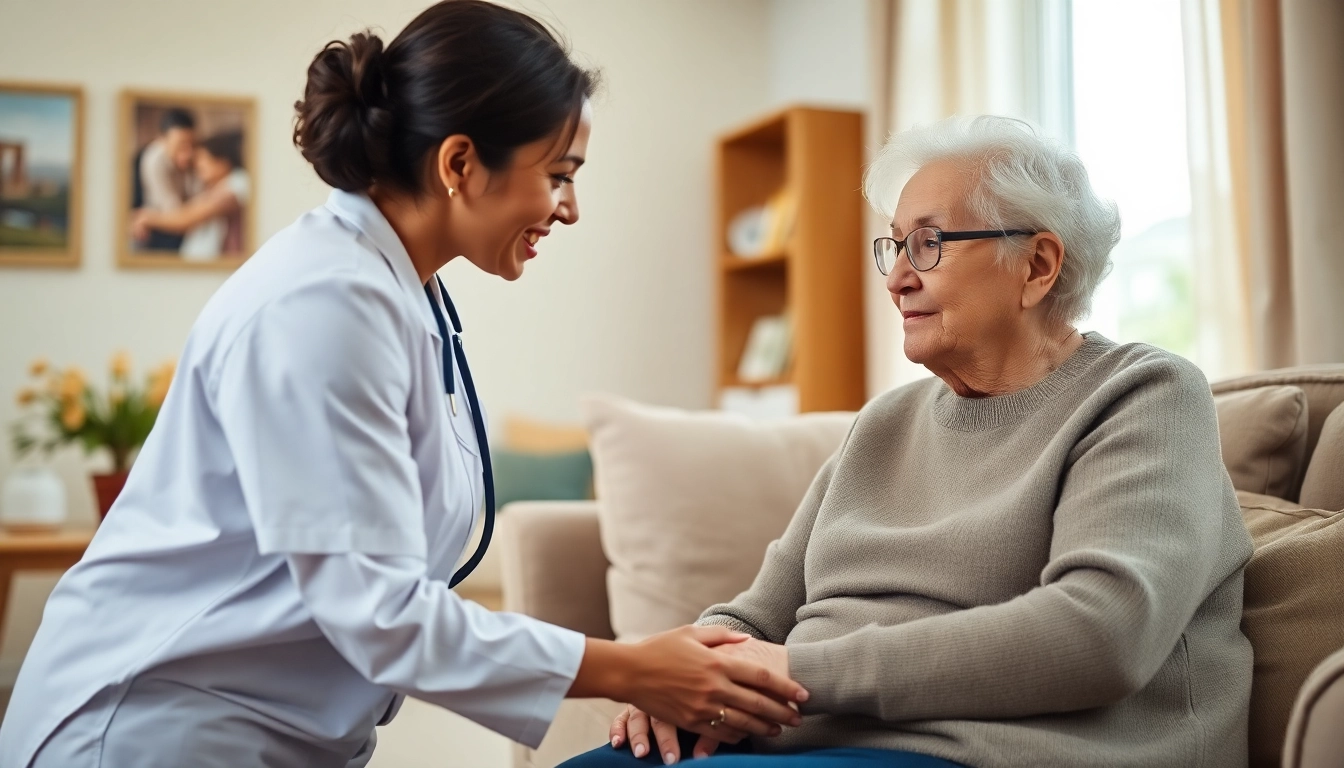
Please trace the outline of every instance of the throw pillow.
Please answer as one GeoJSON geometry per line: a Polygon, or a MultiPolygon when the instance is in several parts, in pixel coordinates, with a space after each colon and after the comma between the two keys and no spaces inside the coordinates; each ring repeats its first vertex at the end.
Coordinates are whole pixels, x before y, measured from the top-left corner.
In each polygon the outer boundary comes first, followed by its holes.
{"type": "Polygon", "coordinates": [[[853,413],[808,414],[780,421],[757,422],[740,415],[717,412],[693,412],[643,405],[610,396],[586,397],[581,407],[592,442],[603,547],[610,561],[608,588],[612,626],[620,640],[635,640],[694,621],[710,605],[728,600],[749,586],[758,571],[767,545],[781,535],[822,464],[840,446],[854,419],[853,413]]]}
{"type": "Polygon", "coordinates": [[[581,427],[541,422],[515,415],[505,415],[502,444],[512,450],[538,453],[555,452],[573,452],[587,449],[588,442],[587,433],[581,427]]]}
{"type": "Polygon", "coordinates": [[[1297,386],[1275,385],[1217,395],[1215,399],[1223,459],[1236,489],[1287,499],[1296,499],[1305,455],[1308,423],[1305,392],[1297,386]]]}
{"type": "Polygon", "coordinates": [[[505,505],[517,501],[581,500],[589,498],[592,478],[592,460],[587,450],[562,453],[542,453],[524,452],[505,448],[492,451],[497,508],[502,509],[505,505]]]}
{"type": "Polygon", "coordinates": [[[1305,508],[1279,498],[1239,491],[1237,495],[1246,525],[1256,548],[1245,573],[1244,608],[1242,628],[1254,648],[1254,669],[1249,727],[1250,765],[1278,768],[1288,722],[1295,698],[1311,671],[1324,659],[1344,645],[1344,576],[1344,513],[1305,508]]]}
{"type": "Polygon", "coordinates": [[[1300,494],[1300,501],[1305,506],[1336,510],[1344,509],[1344,405],[1334,409],[1324,422],[1319,438],[1306,471],[1300,494]]]}

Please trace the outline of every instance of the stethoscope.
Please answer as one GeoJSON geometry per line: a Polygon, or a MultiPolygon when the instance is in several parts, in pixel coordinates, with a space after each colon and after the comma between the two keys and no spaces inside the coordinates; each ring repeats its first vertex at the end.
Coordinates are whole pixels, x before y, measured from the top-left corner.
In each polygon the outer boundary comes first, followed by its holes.
{"type": "Polygon", "coordinates": [[[481,452],[484,482],[485,516],[482,537],[477,549],[471,557],[452,577],[449,583],[450,587],[455,586],[468,576],[481,562],[491,541],[495,519],[495,491],[492,466],[482,413],[460,336],[462,329],[460,319],[441,279],[436,274],[435,279],[439,294],[451,320],[453,333],[449,334],[445,319],[428,283],[424,288],[441,336],[444,340],[443,357],[443,381],[453,416],[457,414],[454,368],[454,358],[460,367],[476,438],[481,452]]]}

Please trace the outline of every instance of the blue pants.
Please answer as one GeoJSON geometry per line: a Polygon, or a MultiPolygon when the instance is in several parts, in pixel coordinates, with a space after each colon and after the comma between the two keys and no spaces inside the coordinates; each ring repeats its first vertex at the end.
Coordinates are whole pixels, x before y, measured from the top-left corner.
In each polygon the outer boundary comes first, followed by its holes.
{"type": "MultiPolygon", "coordinates": [[[[912,753],[877,749],[843,748],[820,749],[788,754],[754,754],[748,739],[737,745],[722,744],[710,758],[703,760],[692,760],[691,755],[698,736],[692,732],[678,731],[682,763],[699,768],[768,768],[785,765],[789,768],[965,768],[957,764],[938,758],[912,753]]],[[[638,768],[664,765],[656,745],[650,737],[652,752],[641,759],[635,758],[627,742],[617,749],[607,745],[574,757],[557,768],[638,768]]]]}

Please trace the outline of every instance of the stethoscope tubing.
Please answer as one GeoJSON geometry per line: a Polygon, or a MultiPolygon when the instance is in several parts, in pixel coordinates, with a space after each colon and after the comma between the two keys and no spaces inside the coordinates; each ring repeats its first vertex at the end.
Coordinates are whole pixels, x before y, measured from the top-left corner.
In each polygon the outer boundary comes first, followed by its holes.
{"type": "Polygon", "coordinates": [[[496,514],[493,470],[482,411],[461,338],[462,328],[460,319],[441,279],[436,274],[435,279],[439,294],[451,320],[453,332],[449,333],[448,326],[429,285],[425,285],[425,291],[444,344],[443,361],[443,375],[445,391],[454,415],[456,411],[454,361],[460,366],[476,439],[481,453],[485,502],[485,516],[481,540],[475,552],[454,574],[449,583],[450,587],[455,587],[476,569],[484,557],[492,538],[496,514]]]}

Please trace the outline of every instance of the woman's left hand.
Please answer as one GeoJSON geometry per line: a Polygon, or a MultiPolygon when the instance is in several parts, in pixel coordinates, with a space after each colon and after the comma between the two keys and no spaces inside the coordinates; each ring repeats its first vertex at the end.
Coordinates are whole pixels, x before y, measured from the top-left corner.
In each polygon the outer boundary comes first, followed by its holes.
{"type": "Polygon", "coordinates": [[[786,646],[752,638],[741,642],[721,645],[715,647],[713,651],[727,654],[755,662],[763,666],[784,678],[789,680],[789,658],[786,646]]]}
{"type": "MultiPolygon", "coordinates": [[[[628,743],[636,757],[644,757],[656,745],[666,764],[680,760],[677,727],[652,717],[630,704],[615,719],[609,733],[612,746],[618,749],[628,743]]],[[[788,677],[788,651],[785,646],[754,639],[743,641],[716,646],[714,652],[729,653],[762,665],[774,673],[788,677]]],[[[722,723],[723,738],[716,739],[701,735],[693,748],[692,755],[696,759],[711,756],[721,743],[735,744],[751,734],[722,723]]],[[[731,720],[738,721],[745,717],[728,708],[725,713],[731,720]]]]}
{"type": "MultiPolygon", "coordinates": [[[[753,661],[786,678],[789,674],[789,658],[786,646],[755,639],[716,647],[714,651],[733,655],[753,661]]],[[[693,748],[692,753],[694,758],[708,757],[716,751],[721,741],[702,734],[693,748]]]]}

